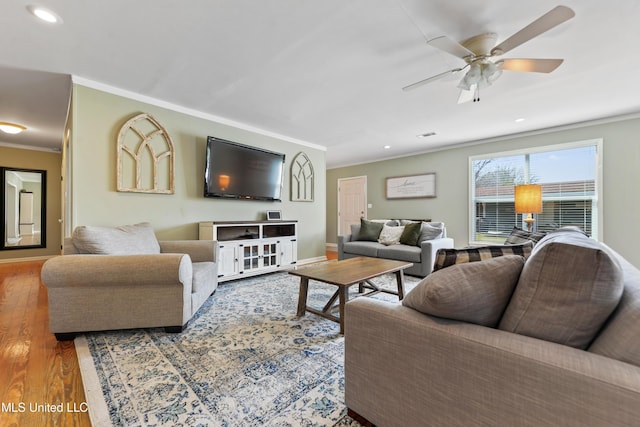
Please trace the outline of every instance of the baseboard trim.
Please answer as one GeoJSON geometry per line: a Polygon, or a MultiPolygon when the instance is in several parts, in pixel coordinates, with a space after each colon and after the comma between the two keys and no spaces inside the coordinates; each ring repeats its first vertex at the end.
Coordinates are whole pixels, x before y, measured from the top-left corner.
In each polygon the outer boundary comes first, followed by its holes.
{"type": "Polygon", "coordinates": [[[41,261],[45,261],[52,258],[59,256],[57,255],[51,255],[47,256],[29,257],[16,258],[4,259],[0,259],[0,264],[3,263],[15,263],[20,262],[41,261]]]}
{"type": "Polygon", "coordinates": [[[302,260],[298,260],[296,265],[298,266],[303,265],[326,261],[327,259],[326,255],[324,256],[304,259],[302,260]]]}
{"type": "Polygon", "coordinates": [[[338,252],[337,244],[335,243],[326,243],[326,251],[331,252],[338,252]]]}

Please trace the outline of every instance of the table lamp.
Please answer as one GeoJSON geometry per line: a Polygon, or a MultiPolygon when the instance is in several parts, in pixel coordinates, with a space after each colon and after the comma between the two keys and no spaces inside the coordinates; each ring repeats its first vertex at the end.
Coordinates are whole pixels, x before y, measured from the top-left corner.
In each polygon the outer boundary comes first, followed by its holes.
{"type": "Polygon", "coordinates": [[[515,213],[528,214],[527,218],[523,220],[527,225],[528,232],[531,232],[533,228],[533,224],[535,220],[532,215],[542,212],[542,186],[539,184],[527,184],[523,185],[519,185],[514,187],[515,203],[515,213]]]}

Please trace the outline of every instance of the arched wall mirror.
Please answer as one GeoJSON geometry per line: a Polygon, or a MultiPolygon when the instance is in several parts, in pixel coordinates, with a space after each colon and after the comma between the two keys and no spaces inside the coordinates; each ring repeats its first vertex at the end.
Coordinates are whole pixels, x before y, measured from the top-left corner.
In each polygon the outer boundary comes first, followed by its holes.
{"type": "Polygon", "coordinates": [[[3,226],[0,230],[1,250],[17,249],[40,248],[46,247],[46,171],[42,170],[25,169],[6,167],[0,167],[1,183],[1,198],[3,202],[2,221],[3,226]]]}

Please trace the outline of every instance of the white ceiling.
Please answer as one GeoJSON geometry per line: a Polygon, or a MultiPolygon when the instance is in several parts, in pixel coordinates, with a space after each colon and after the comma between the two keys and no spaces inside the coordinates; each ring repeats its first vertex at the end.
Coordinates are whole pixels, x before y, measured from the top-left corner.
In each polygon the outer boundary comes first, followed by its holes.
{"type": "MultiPolygon", "coordinates": [[[[463,65],[463,61],[427,45],[424,41],[444,34],[457,41],[483,32],[496,32],[500,42],[557,5],[556,1],[468,0],[321,0],[194,0],[186,2],[171,0],[117,0],[101,1],[39,0],[65,20],[61,26],[39,23],[26,9],[30,1],[16,0],[3,4],[0,20],[0,39],[4,40],[0,66],[66,74],[153,98],[298,141],[326,147],[328,168],[435,149],[448,145],[596,119],[640,112],[640,96],[638,85],[640,30],[640,1],[573,0],[563,2],[574,10],[577,16],[503,56],[507,58],[565,58],[565,62],[551,74],[504,72],[498,81],[481,93],[481,103],[457,104],[459,74],[405,93],[400,88],[435,74],[463,65]],[[415,135],[436,131],[436,136],[420,139],[415,135]]],[[[2,72],[1,103],[4,107],[8,81],[2,72]]]]}

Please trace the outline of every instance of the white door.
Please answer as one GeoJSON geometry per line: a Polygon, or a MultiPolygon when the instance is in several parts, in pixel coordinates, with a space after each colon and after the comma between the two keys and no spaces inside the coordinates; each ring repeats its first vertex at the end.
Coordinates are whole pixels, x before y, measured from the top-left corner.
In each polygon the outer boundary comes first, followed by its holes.
{"type": "Polygon", "coordinates": [[[5,235],[6,243],[16,244],[19,240],[19,219],[18,205],[19,207],[18,198],[18,192],[17,187],[11,184],[7,183],[5,188],[6,194],[6,212],[5,235]]]}
{"type": "Polygon", "coordinates": [[[338,235],[350,234],[350,225],[359,223],[361,218],[366,218],[367,202],[367,176],[338,179],[338,235]]]}

